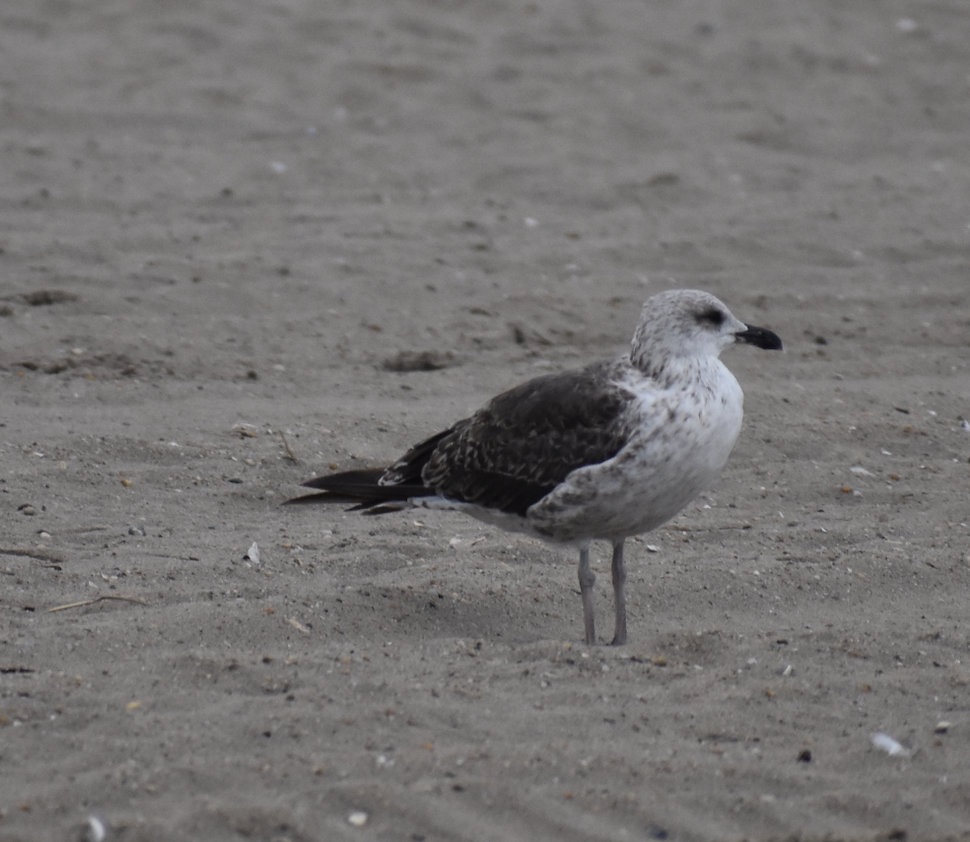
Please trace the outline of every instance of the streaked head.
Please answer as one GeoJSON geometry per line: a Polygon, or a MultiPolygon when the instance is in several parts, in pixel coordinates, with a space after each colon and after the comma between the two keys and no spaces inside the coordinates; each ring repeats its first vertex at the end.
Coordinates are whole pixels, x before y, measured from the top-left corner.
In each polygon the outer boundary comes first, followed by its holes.
{"type": "Polygon", "coordinates": [[[671,290],[653,296],[644,304],[639,322],[632,341],[631,358],[634,364],[646,373],[654,373],[672,360],[717,357],[725,347],[740,342],[771,350],[779,350],[782,346],[780,338],[770,330],[745,324],[735,317],[720,300],[706,292],[695,290],[671,290]]]}

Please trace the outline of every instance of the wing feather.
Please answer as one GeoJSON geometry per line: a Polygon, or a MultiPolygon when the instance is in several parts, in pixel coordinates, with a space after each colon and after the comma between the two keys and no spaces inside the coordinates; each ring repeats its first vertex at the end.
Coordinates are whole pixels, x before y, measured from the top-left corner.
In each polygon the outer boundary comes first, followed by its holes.
{"type": "Polygon", "coordinates": [[[439,438],[421,473],[424,483],[446,497],[524,516],[528,508],[541,499],[577,468],[602,462],[614,456],[627,440],[628,432],[625,414],[631,395],[616,384],[608,363],[599,363],[580,370],[539,377],[497,396],[472,417],[461,422],[439,438]]]}
{"type": "Polygon", "coordinates": [[[380,512],[393,504],[418,497],[440,495],[452,501],[465,502],[522,516],[577,468],[610,460],[628,440],[629,423],[626,412],[632,394],[616,384],[615,363],[598,363],[580,370],[538,377],[495,397],[474,415],[415,445],[389,468],[356,470],[315,478],[304,484],[319,492],[287,502],[353,502],[356,508],[380,512]]]}

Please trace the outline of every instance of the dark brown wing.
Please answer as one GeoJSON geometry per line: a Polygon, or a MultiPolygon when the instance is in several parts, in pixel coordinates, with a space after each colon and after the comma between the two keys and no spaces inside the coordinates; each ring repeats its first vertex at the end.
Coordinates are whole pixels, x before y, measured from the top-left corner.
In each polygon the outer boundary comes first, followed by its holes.
{"type": "Polygon", "coordinates": [[[627,440],[628,431],[624,413],[631,396],[611,382],[610,363],[599,363],[581,370],[538,377],[495,397],[476,414],[414,446],[388,469],[364,469],[317,477],[303,484],[321,492],[296,498],[288,503],[353,502],[356,508],[380,514],[411,498],[436,495],[524,516],[528,508],[551,491],[577,468],[602,462],[614,456],[627,440]]]}
{"type": "Polygon", "coordinates": [[[631,395],[611,382],[610,363],[599,363],[577,371],[538,377],[496,397],[472,417],[460,422],[438,440],[430,453],[422,452],[418,461],[401,460],[402,476],[412,476],[420,461],[423,484],[445,497],[524,516],[527,509],[551,491],[575,469],[604,461],[615,455],[626,442],[629,430],[624,417],[631,395]]]}

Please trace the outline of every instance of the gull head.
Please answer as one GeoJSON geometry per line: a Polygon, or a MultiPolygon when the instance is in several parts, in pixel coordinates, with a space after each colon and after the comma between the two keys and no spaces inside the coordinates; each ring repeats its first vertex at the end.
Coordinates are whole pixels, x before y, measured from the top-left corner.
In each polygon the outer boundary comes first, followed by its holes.
{"type": "Polygon", "coordinates": [[[782,346],[780,338],[770,330],[745,324],[734,316],[723,302],[706,292],[695,290],[672,290],[655,295],[645,302],[632,342],[631,361],[641,370],[648,374],[654,374],[672,364],[682,364],[709,358],[716,358],[724,348],[737,343],[751,344],[763,349],[780,350],[782,346]]]}

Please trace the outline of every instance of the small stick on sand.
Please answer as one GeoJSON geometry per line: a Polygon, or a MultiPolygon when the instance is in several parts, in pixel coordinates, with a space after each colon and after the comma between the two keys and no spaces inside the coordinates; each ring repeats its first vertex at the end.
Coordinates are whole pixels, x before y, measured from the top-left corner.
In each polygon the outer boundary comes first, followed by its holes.
{"type": "Polygon", "coordinates": [[[138,597],[112,594],[104,594],[91,599],[53,607],[48,609],[48,613],[52,613],[75,608],[89,606],[104,600],[117,600],[133,602],[145,605],[149,604],[145,600],[138,597]]]}
{"type": "Polygon", "coordinates": [[[278,431],[280,436],[285,450],[286,457],[295,463],[299,463],[295,455],[289,445],[285,435],[282,431],[278,431]]]}
{"type": "Polygon", "coordinates": [[[45,561],[58,562],[64,562],[65,560],[60,554],[42,549],[19,548],[11,547],[0,547],[0,554],[22,556],[29,557],[45,561]]]}

